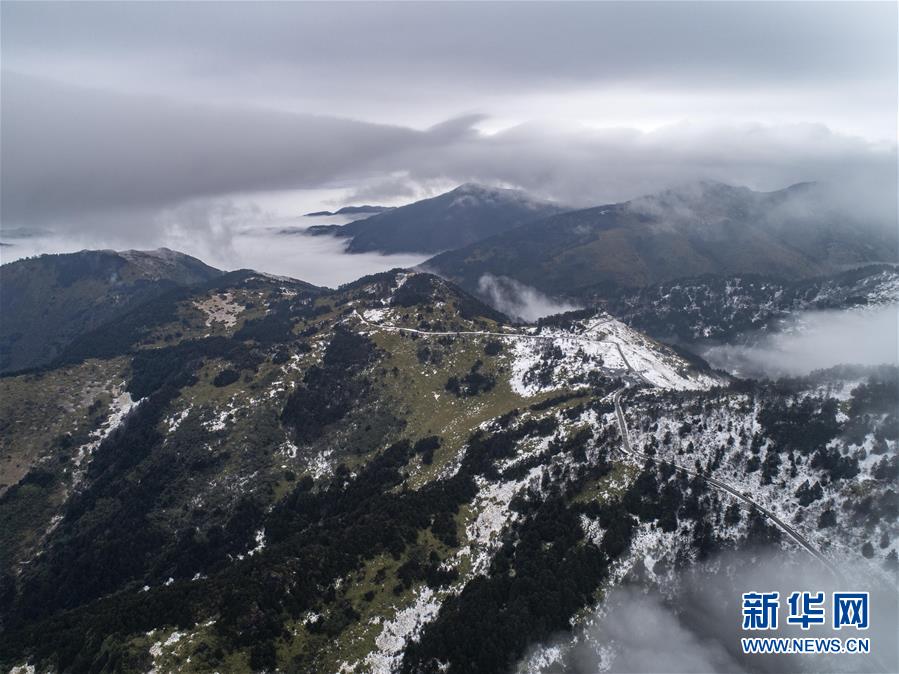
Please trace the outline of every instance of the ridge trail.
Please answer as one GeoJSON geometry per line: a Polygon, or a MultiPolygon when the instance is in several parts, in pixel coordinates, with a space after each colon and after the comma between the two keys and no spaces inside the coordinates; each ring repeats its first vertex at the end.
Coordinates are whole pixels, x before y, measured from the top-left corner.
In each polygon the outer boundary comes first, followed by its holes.
{"type": "MultiPolygon", "coordinates": [[[[736,488],[715,478],[701,474],[693,470],[668,461],[675,469],[700,478],[716,489],[745,503],[759,512],[817,560],[836,576],[842,579],[842,575],[831,561],[805,537],[775,514],[736,488]]],[[[547,340],[558,339],[558,335],[540,335],[484,331],[428,331],[412,328],[374,323],[367,320],[356,310],[355,315],[361,323],[375,329],[399,332],[407,332],[427,336],[458,336],[471,335],[526,339],[547,340]]],[[[626,421],[621,403],[621,397],[631,386],[627,384],[613,395],[613,399],[618,423],[622,439],[621,452],[632,458],[656,459],[633,450],[630,443],[626,421]]],[[[650,387],[655,387],[652,383],[634,369],[626,357],[619,343],[611,340],[602,340],[576,335],[565,335],[564,338],[590,343],[612,344],[616,347],[629,373],[650,387]]]]}

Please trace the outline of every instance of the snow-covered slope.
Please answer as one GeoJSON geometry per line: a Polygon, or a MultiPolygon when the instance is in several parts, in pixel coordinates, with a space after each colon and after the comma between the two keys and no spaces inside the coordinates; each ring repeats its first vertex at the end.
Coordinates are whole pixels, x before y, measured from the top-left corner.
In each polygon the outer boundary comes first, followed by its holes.
{"type": "Polygon", "coordinates": [[[724,381],[721,377],[699,371],[669,348],[604,313],[587,320],[576,322],[564,330],[544,327],[531,332],[529,337],[507,338],[515,341],[515,361],[513,365],[512,384],[516,391],[528,395],[554,388],[588,384],[586,377],[591,371],[602,372],[607,375],[629,378],[641,383],[662,388],[682,390],[708,388],[724,381]]]}

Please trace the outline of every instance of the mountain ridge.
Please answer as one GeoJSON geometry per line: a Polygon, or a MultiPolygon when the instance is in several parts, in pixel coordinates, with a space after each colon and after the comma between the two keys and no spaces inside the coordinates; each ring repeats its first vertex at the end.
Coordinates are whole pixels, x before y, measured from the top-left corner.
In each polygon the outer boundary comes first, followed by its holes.
{"type": "Polygon", "coordinates": [[[362,213],[379,213],[392,210],[397,207],[373,205],[365,205],[356,206],[344,206],[335,211],[329,211],[325,210],[306,213],[305,217],[314,217],[357,214],[362,213]]]}
{"type": "Polygon", "coordinates": [[[177,287],[201,283],[224,274],[194,257],[165,248],[152,251],[83,250],[75,253],[37,256],[0,265],[0,281],[4,290],[0,295],[0,312],[4,316],[0,326],[0,372],[25,369],[49,363],[79,333],[95,328],[134,307],[177,287]]]}
{"type": "Polygon", "coordinates": [[[334,235],[350,239],[346,249],[350,254],[375,251],[384,253],[433,252],[457,248],[515,227],[525,222],[563,211],[563,207],[533,199],[521,191],[487,187],[473,183],[465,183],[447,193],[412,203],[344,225],[329,225],[309,228],[308,233],[334,235]]]}
{"type": "MultiPolygon", "coordinates": [[[[413,270],[393,269],[329,289],[249,270],[231,271],[199,284],[174,287],[74,340],[53,363],[37,371],[0,378],[0,667],[50,671],[371,671],[376,672],[507,671],[524,657],[563,667],[563,650],[540,645],[588,624],[610,590],[633,583],[671,590],[730,551],[749,561],[764,551],[806,571],[810,564],[842,565],[855,588],[877,590],[898,568],[899,502],[895,494],[897,368],[841,368],[783,382],[734,381],[596,308],[546,319],[537,326],[516,325],[448,280],[413,270]]],[[[671,289],[664,288],[635,304],[633,316],[652,311],[671,289]]],[[[834,296],[826,284],[800,296],[825,299],[834,296]]],[[[845,295],[855,288],[850,278],[836,288],[845,295]]],[[[724,615],[740,614],[725,601],[724,615]]]]}
{"type": "Polygon", "coordinates": [[[759,192],[718,183],[706,182],[625,202],[571,211],[527,224],[457,250],[442,253],[424,262],[422,268],[433,270],[474,292],[483,273],[509,277],[551,295],[579,298],[602,292],[604,287],[617,286],[636,287],[703,274],[757,273],[795,279],[838,271],[842,268],[865,262],[895,262],[899,255],[895,234],[877,231],[864,224],[842,218],[815,204],[821,185],[802,183],[774,192],[759,192]]]}

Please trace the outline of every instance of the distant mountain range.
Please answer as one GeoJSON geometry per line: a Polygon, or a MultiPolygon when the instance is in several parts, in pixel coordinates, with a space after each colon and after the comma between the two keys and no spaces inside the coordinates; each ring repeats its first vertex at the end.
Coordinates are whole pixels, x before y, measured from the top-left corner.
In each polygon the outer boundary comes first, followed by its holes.
{"type": "Polygon", "coordinates": [[[760,331],[779,332],[781,322],[803,311],[844,310],[865,307],[874,307],[899,302],[899,265],[873,264],[827,276],[790,281],[750,274],[735,276],[706,276],[674,280],[636,289],[623,287],[609,293],[601,304],[604,309],[629,325],[658,339],[689,346],[701,342],[739,342],[760,331]]]}
{"type": "Polygon", "coordinates": [[[458,248],[515,228],[529,222],[557,214],[565,210],[558,205],[534,199],[521,191],[492,188],[474,184],[465,184],[447,193],[410,204],[341,226],[335,225],[312,227],[307,230],[309,234],[327,234],[351,238],[346,252],[355,253],[369,252],[396,253],[408,252],[433,253],[458,248]]]}
{"type": "MultiPolygon", "coordinates": [[[[810,304],[797,294],[815,286],[796,282],[828,276],[873,262],[897,263],[897,235],[828,209],[823,187],[807,183],[768,193],[716,183],[704,182],[622,203],[566,212],[556,205],[535,200],[520,192],[467,184],[445,194],[379,213],[346,225],[323,228],[350,239],[347,251],[417,252],[449,249],[421,265],[477,295],[485,275],[517,281],[553,297],[566,297],[588,305],[600,304],[656,337],[689,342],[706,329],[722,334],[754,324],[810,304]],[[724,309],[734,307],[724,296],[737,288],[745,310],[731,317],[724,309]]],[[[148,252],[84,251],[69,255],[48,255],[3,265],[0,270],[3,291],[0,295],[0,373],[48,365],[79,334],[85,333],[174,288],[209,282],[224,273],[184,254],[162,249],[148,252]]],[[[854,275],[838,281],[846,304],[852,303],[854,275]]],[[[346,207],[337,212],[373,207],[346,207]]]]}
{"type": "Polygon", "coordinates": [[[54,233],[50,230],[40,228],[22,227],[16,227],[14,228],[5,228],[0,231],[0,238],[5,239],[24,239],[48,236],[54,233]]]}
{"type": "Polygon", "coordinates": [[[645,286],[686,277],[754,273],[787,279],[805,278],[830,273],[868,262],[893,262],[897,261],[897,233],[877,230],[864,221],[825,208],[825,188],[807,183],[768,193],[711,182],[705,182],[626,202],[567,212],[538,220],[430,259],[422,266],[456,282],[470,291],[476,291],[482,275],[506,276],[552,295],[563,295],[589,301],[600,299],[612,288],[645,286]]]}
{"type": "Polygon", "coordinates": [[[346,206],[334,211],[327,211],[327,210],[312,212],[305,214],[306,217],[335,216],[336,215],[350,215],[366,213],[380,213],[392,210],[396,207],[370,205],[363,205],[359,206],[346,206]]]}
{"type": "Polygon", "coordinates": [[[0,266],[0,316],[0,372],[14,371],[44,365],[51,361],[78,335],[97,327],[174,288],[198,284],[220,276],[223,272],[187,255],[163,248],[153,251],[127,251],[97,250],[24,259],[0,266]]]}

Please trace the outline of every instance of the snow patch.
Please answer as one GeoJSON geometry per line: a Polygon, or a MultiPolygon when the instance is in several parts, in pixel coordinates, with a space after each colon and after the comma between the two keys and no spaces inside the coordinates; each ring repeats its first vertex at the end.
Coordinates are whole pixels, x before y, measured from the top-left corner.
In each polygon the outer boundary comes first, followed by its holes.
{"type": "Polygon", "coordinates": [[[166,419],[166,423],[169,433],[175,432],[184,420],[189,416],[192,406],[189,406],[179,413],[176,413],[166,419]]]}
{"type": "Polygon", "coordinates": [[[417,638],[425,624],[434,619],[438,613],[441,603],[431,588],[425,587],[417,593],[414,604],[397,612],[393,619],[384,622],[380,633],[375,640],[376,650],[369,654],[364,661],[367,670],[375,674],[390,674],[397,671],[404,650],[408,642],[417,638]]]}
{"type": "Polygon", "coordinates": [[[382,322],[388,315],[388,309],[377,308],[375,309],[369,309],[364,311],[362,315],[365,320],[376,324],[382,322]]]}
{"type": "Polygon", "coordinates": [[[245,310],[244,306],[234,301],[233,293],[229,292],[216,295],[202,301],[198,301],[194,302],[194,306],[208,316],[205,323],[206,327],[211,327],[213,323],[220,323],[227,327],[232,327],[236,325],[238,316],[245,310]]]}
{"type": "Polygon", "coordinates": [[[124,390],[125,385],[124,381],[120,386],[114,387],[112,393],[113,399],[110,406],[109,416],[101,427],[91,432],[91,441],[80,447],[73,460],[75,468],[73,475],[73,484],[77,484],[83,476],[85,458],[89,459],[95,449],[112,433],[121,426],[128,413],[143,401],[133,401],[129,392],[124,390]]]}

